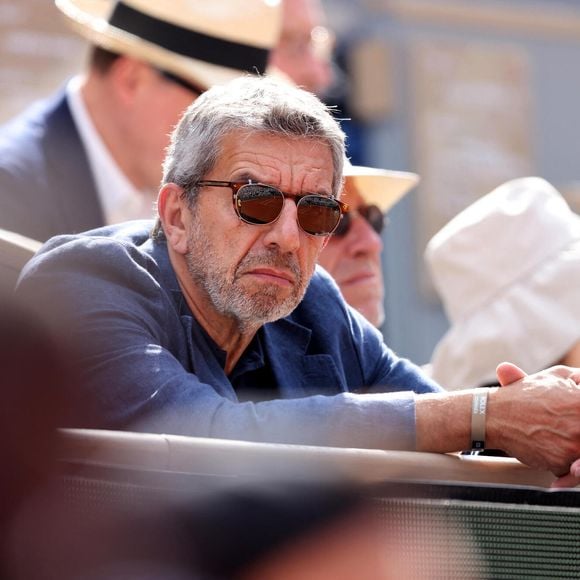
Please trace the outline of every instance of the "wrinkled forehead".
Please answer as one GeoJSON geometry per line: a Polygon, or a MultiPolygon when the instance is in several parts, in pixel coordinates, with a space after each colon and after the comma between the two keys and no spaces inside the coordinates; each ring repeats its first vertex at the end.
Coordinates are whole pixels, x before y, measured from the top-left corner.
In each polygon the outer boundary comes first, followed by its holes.
{"type": "Polygon", "coordinates": [[[221,138],[220,153],[212,166],[204,173],[204,178],[210,175],[237,180],[251,179],[290,191],[306,191],[329,194],[333,193],[333,182],[335,171],[332,153],[328,144],[322,139],[265,132],[234,131],[221,138]]]}

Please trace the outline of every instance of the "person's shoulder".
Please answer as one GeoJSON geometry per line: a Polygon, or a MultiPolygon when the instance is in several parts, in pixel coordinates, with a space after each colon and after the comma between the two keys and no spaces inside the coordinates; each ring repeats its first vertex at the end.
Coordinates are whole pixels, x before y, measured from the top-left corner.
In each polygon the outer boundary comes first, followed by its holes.
{"type": "Polygon", "coordinates": [[[58,111],[67,108],[64,93],[58,93],[48,98],[34,102],[18,115],[5,122],[0,128],[0,167],[15,170],[22,169],[30,172],[30,164],[42,159],[40,152],[50,124],[54,122],[60,123],[58,111]]]}
{"type": "Polygon", "coordinates": [[[93,267],[99,263],[110,270],[116,266],[125,266],[128,260],[140,265],[146,265],[152,261],[147,245],[150,241],[150,236],[153,225],[153,220],[137,220],[104,227],[76,234],[59,235],[52,238],[45,243],[29,263],[25,266],[24,275],[29,275],[36,270],[57,262],[62,265],[68,263],[71,267],[81,271],[88,267],[93,267]]]}
{"type": "Polygon", "coordinates": [[[65,93],[63,91],[40,100],[35,101],[18,114],[8,120],[0,126],[0,143],[5,146],[10,144],[9,139],[13,139],[22,135],[30,137],[37,136],[41,136],[43,128],[46,124],[51,116],[61,109],[67,107],[65,93]]]}
{"type": "Polygon", "coordinates": [[[73,251],[85,249],[104,248],[110,247],[112,250],[124,248],[139,248],[150,239],[154,221],[149,219],[143,219],[118,223],[75,234],[67,234],[55,236],[46,242],[42,247],[39,254],[52,252],[61,249],[68,251],[73,251]]]}

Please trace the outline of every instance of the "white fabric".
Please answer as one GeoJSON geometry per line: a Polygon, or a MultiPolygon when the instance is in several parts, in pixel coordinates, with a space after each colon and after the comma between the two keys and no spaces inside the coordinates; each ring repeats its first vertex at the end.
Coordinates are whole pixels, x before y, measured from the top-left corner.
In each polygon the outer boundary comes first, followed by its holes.
{"type": "Polygon", "coordinates": [[[580,217],[572,212],[560,194],[543,179],[531,177],[510,181],[474,203],[448,223],[428,244],[425,257],[451,323],[451,328],[437,345],[431,361],[432,377],[448,389],[476,387],[496,380],[495,369],[500,362],[511,361],[531,373],[556,363],[580,337],[580,217]]]}
{"type": "Polygon", "coordinates": [[[93,123],[82,97],[81,90],[82,78],[77,76],[70,80],[67,86],[67,97],[73,119],[85,146],[100,202],[105,216],[106,223],[111,224],[133,219],[152,218],[154,214],[154,205],[156,196],[149,192],[143,192],[138,190],[121,170],[105,145],[93,123]]]}

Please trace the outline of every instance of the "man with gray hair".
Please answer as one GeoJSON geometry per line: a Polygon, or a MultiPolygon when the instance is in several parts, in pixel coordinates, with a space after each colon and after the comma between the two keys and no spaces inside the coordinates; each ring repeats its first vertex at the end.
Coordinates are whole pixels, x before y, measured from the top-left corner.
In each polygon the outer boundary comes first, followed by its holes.
{"type": "Polygon", "coordinates": [[[399,358],[387,348],[379,332],[346,304],[334,282],[315,262],[349,206],[338,199],[342,181],[345,136],[325,106],[312,94],[266,78],[243,78],[209,90],[191,105],[175,130],[164,166],[164,176],[158,199],[159,219],[152,237],[150,222],[130,222],[77,235],[59,236],[49,241],[26,267],[18,288],[21,297],[36,306],[52,305],[44,314],[82,349],[77,362],[99,418],[91,427],[139,429],[200,436],[308,444],[447,452],[468,448],[473,438],[560,475],[569,474],[559,484],[576,482],[580,442],[580,373],[563,366],[528,377],[507,363],[499,372],[501,383],[520,381],[508,388],[445,392],[408,361],[399,358]],[[477,429],[470,432],[472,412],[477,407],[477,429]],[[549,427],[555,416],[559,417],[557,430],[549,427]]]}

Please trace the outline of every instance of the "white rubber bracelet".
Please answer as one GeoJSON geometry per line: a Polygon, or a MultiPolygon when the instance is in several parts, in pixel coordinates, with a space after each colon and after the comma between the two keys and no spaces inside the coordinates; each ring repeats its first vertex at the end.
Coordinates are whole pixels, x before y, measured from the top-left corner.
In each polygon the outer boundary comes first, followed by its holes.
{"type": "Polygon", "coordinates": [[[481,392],[474,393],[472,401],[471,431],[472,449],[480,450],[485,448],[486,422],[486,413],[488,394],[488,389],[481,389],[481,392]]]}

